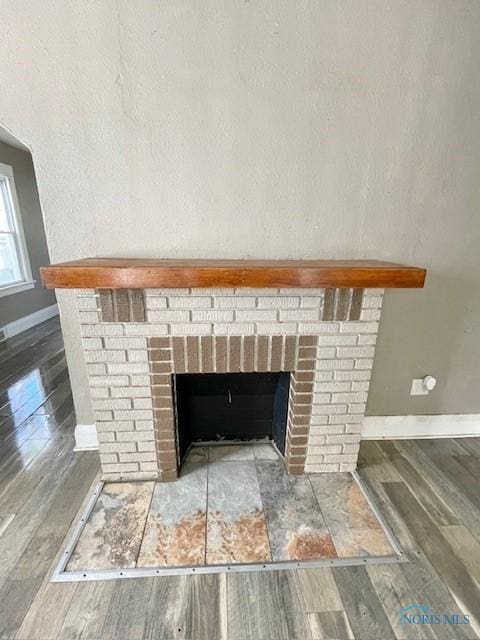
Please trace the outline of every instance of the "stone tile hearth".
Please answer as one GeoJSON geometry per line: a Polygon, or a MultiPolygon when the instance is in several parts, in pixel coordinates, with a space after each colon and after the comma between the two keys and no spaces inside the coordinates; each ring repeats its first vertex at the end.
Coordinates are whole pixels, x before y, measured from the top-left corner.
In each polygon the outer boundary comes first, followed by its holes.
{"type": "Polygon", "coordinates": [[[293,476],[287,474],[284,464],[269,444],[223,445],[192,448],[176,483],[150,482],[110,483],[105,484],[83,530],[66,568],[66,572],[144,568],[205,567],[205,566],[331,559],[372,558],[397,554],[351,473],[334,473],[315,476],[293,476]]]}

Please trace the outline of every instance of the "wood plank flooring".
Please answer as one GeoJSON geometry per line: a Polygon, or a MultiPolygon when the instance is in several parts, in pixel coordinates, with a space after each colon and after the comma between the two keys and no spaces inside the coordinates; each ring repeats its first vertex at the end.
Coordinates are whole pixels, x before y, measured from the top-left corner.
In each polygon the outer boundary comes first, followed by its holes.
{"type": "Polygon", "coordinates": [[[96,453],[73,453],[75,420],[58,320],[53,319],[0,345],[0,639],[13,640],[149,640],[309,640],[354,638],[358,640],[478,638],[480,602],[480,522],[479,495],[480,439],[452,439],[425,441],[362,442],[359,471],[411,561],[404,564],[202,576],[182,576],[87,583],[49,583],[49,572],[67,531],[99,468],[96,453]],[[470,614],[471,625],[401,625],[400,609],[415,602],[430,605],[431,612],[470,614]]]}

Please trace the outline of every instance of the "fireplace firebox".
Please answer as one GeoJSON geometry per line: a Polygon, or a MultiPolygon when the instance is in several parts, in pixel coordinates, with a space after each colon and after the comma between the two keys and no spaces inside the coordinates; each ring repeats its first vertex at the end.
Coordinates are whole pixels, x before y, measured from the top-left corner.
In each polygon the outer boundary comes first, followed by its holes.
{"type": "Polygon", "coordinates": [[[271,372],[267,373],[177,374],[174,378],[175,406],[180,460],[184,457],[191,443],[223,441],[273,440],[280,452],[284,454],[290,382],[290,372],[271,372]]]}

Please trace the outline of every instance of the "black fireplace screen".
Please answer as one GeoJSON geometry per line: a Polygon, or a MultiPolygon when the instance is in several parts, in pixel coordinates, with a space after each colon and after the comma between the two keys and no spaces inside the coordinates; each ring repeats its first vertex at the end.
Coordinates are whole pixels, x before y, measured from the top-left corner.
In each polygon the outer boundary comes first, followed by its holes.
{"type": "Polygon", "coordinates": [[[288,371],[279,373],[237,373],[215,374],[177,374],[174,378],[180,458],[183,458],[191,442],[231,440],[273,439],[280,451],[284,454],[290,378],[288,371]]]}

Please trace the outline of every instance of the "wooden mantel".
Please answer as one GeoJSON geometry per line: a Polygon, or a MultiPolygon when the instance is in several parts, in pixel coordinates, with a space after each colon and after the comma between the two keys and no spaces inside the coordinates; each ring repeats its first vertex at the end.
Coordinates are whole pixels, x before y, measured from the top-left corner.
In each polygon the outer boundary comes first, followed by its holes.
{"type": "Polygon", "coordinates": [[[135,288],[251,287],[352,288],[421,288],[424,284],[426,270],[422,268],[372,260],[187,260],[108,258],[89,258],[76,261],[57,264],[41,268],[42,281],[46,288],[107,288],[112,289],[135,288]]]}

